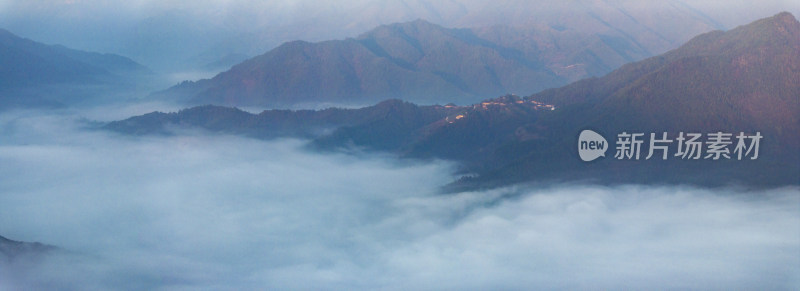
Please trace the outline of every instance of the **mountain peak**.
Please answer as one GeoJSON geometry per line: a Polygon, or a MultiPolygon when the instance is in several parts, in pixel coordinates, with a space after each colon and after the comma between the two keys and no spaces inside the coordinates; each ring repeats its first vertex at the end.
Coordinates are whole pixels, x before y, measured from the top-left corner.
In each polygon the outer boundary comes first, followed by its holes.
{"type": "Polygon", "coordinates": [[[406,24],[418,26],[423,25],[428,25],[439,26],[422,18],[419,18],[412,21],[410,21],[403,23],[399,23],[402,24],[406,24]]]}
{"type": "Polygon", "coordinates": [[[410,21],[394,23],[386,25],[384,26],[389,27],[442,27],[438,25],[421,18],[419,18],[414,20],[410,21]]]}
{"type": "Polygon", "coordinates": [[[800,25],[800,24],[796,18],[790,13],[786,11],[784,11],[779,13],[772,17],[764,19],[764,21],[769,21],[777,23],[782,23],[786,24],[795,25],[795,26],[800,25]]]}
{"type": "Polygon", "coordinates": [[[420,32],[435,31],[445,31],[449,29],[420,18],[412,21],[382,25],[360,35],[356,38],[361,39],[368,38],[386,34],[399,33],[397,32],[413,35],[419,34],[420,32]]]}
{"type": "Polygon", "coordinates": [[[440,25],[421,18],[415,20],[403,23],[398,23],[399,26],[413,27],[418,28],[423,28],[448,29],[440,25]]]}
{"type": "Polygon", "coordinates": [[[800,23],[790,12],[782,12],[771,17],[762,19],[746,25],[740,26],[730,31],[731,32],[735,32],[741,30],[761,33],[765,33],[769,32],[774,33],[780,33],[784,35],[790,35],[797,34],[800,30],[800,23]]]}
{"type": "Polygon", "coordinates": [[[696,55],[716,54],[720,52],[725,52],[730,55],[735,54],[739,54],[745,51],[750,51],[757,47],[778,47],[789,46],[796,47],[800,42],[800,23],[795,19],[793,15],[787,12],[783,12],[771,17],[762,19],[748,24],[737,27],[726,32],[716,31],[707,33],[696,37],[680,48],[671,53],[684,56],[688,53],[696,55]]]}

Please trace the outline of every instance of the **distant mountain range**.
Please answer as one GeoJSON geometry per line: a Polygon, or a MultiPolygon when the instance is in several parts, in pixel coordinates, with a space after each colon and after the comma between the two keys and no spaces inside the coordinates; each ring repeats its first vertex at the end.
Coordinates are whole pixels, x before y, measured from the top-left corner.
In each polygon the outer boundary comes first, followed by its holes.
{"type": "Polygon", "coordinates": [[[13,240],[0,236],[0,265],[13,262],[17,257],[24,256],[31,256],[40,255],[57,249],[56,247],[35,242],[22,242],[13,240]]]}
{"type": "MultiPolygon", "coordinates": [[[[162,11],[131,27],[123,25],[107,29],[68,29],[70,22],[51,29],[37,28],[65,21],[53,19],[26,25],[10,21],[12,27],[43,37],[56,32],[58,41],[76,41],[66,35],[83,35],[85,31],[93,31],[89,40],[77,41],[83,48],[88,43],[101,43],[117,39],[118,43],[100,48],[148,60],[152,66],[174,73],[169,78],[197,78],[240,63],[211,79],[182,83],[154,96],[158,100],[178,101],[187,106],[211,104],[230,106],[258,106],[278,108],[317,108],[319,104],[366,105],[393,98],[424,104],[448,103],[471,104],[487,97],[514,93],[523,95],[561,86],[586,77],[601,76],[626,63],[643,59],[675,47],[697,34],[726,26],[706,14],[710,11],[676,0],[670,0],[641,6],[629,1],[584,0],[558,4],[542,1],[513,1],[498,3],[479,1],[365,1],[349,11],[339,4],[311,5],[307,8],[323,14],[337,12],[327,19],[313,18],[315,25],[309,25],[306,16],[295,15],[291,18],[299,23],[283,27],[270,17],[259,17],[235,23],[241,31],[229,31],[231,27],[182,11],[162,11]],[[344,37],[367,29],[373,29],[354,38],[317,42],[291,41],[264,53],[265,48],[275,48],[277,39],[303,39],[316,40],[344,37]],[[421,17],[452,29],[421,20],[376,26],[421,17]],[[100,40],[94,34],[114,31],[100,40]],[[251,60],[246,56],[263,53],[251,60]]],[[[69,104],[96,96],[115,100],[110,94],[143,95],[164,86],[146,88],[151,81],[142,82],[127,74],[134,65],[124,57],[89,53],[81,56],[63,47],[38,44],[32,55],[43,53],[52,56],[39,59],[29,57],[16,58],[17,53],[8,51],[5,56],[29,67],[8,69],[14,72],[27,72],[36,76],[9,74],[5,85],[16,86],[0,104],[69,104]],[[114,90],[121,81],[138,91],[114,90]],[[86,86],[66,86],[64,82],[86,86]]],[[[245,11],[245,18],[273,13],[275,4],[237,6],[219,15],[245,11]]],[[[74,11],[76,5],[53,5],[52,11],[74,11]]],[[[20,43],[21,38],[11,35],[5,43],[20,43]]],[[[30,9],[29,5],[19,4],[20,9],[30,9]]]]}
{"type": "Polygon", "coordinates": [[[642,59],[651,55],[650,51],[635,39],[609,34],[582,33],[557,27],[537,26],[517,27],[497,26],[469,29],[450,29],[421,20],[381,26],[355,38],[314,43],[299,41],[286,43],[264,54],[241,63],[211,79],[183,83],[156,95],[160,98],[173,98],[192,105],[210,104],[234,106],[263,106],[280,107],[306,103],[366,104],[392,98],[428,104],[453,102],[464,103],[476,102],[488,96],[497,96],[512,92],[527,94],[562,85],[585,77],[602,75],[626,63],[642,59]]]}
{"type": "MultiPolygon", "coordinates": [[[[800,185],[800,28],[800,24],[790,13],[782,13],[726,32],[716,31],[698,36],[679,48],[662,55],[626,65],[600,78],[590,78],[556,89],[547,90],[524,98],[508,95],[467,106],[421,106],[394,100],[359,109],[331,109],[319,111],[270,110],[257,114],[216,106],[197,107],[174,113],[153,113],[107,124],[106,128],[120,132],[140,134],[169,133],[171,128],[197,127],[216,132],[243,134],[263,138],[282,136],[299,136],[313,139],[313,146],[327,149],[354,146],[395,152],[405,157],[426,158],[443,158],[462,162],[462,173],[469,174],[452,185],[453,189],[500,186],[519,182],[593,180],[608,183],[666,183],[716,185],[735,183],[757,186],[800,185]],[[710,133],[719,131],[762,135],[759,160],[743,160],[616,160],[613,146],[604,158],[590,163],[581,162],[577,154],[577,135],[588,127],[602,134],[613,144],[622,132],[670,133],[672,138],[680,132],[710,133]]],[[[645,154],[650,146],[644,144],[642,150],[645,154]]]]}
{"type": "Polygon", "coordinates": [[[17,36],[6,30],[0,29],[0,108],[19,106],[54,106],[79,102],[102,90],[134,86],[141,78],[151,76],[152,72],[145,67],[127,58],[118,55],[89,52],[71,49],[58,45],[47,45],[17,36]]]}
{"type": "MultiPolygon", "coordinates": [[[[624,0],[577,0],[556,2],[549,0],[512,0],[494,1],[470,0],[371,0],[324,2],[308,0],[287,1],[220,1],[205,5],[185,5],[179,2],[157,3],[151,2],[113,7],[113,22],[103,11],[111,8],[84,2],[58,1],[43,5],[28,1],[9,2],[0,13],[0,26],[46,43],[60,43],[70,47],[118,53],[132,58],[161,73],[187,73],[205,69],[207,65],[238,55],[257,56],[288,41],[303,40],[313,42],[352,37],[381,25],[424,19],[446,27],[459,28],[503,26],[518,27],[547,27],[589,35],[602,35],[634,41],[655,55],[677,47],[694,36],[715,29],[725,29],[771,15],[776,11],[787,10],[796,14],[800,9],[800,4],[785,0],[749,1],[703,1],[669,0],[647,2],[624,0]],[[96,14],[76,21],[73,15],[96,14]]],[[[234,63],[218,62],[228,66],[213,71],[220,72],[243,60],[234,63]]],[[[529,94],[534,92],[515,92],[519,94],[529,94]]]]}
{"type": "MultiPolygon", "coordinates": [[[[329,18],[300,21],[304,16],[293,18],[300,25],[281,28],[298,31],[286,35],[277,24],[242,36],[228,36],[222,45],[210,47],[204,58],[190,58],[198,64],[208,64],[211,56],[227,59],[219,64],[228,64],[244,55],[258,55],[210,79],[182,83],[154,96],[158,99],[176,100],[185,105],[255,106],[273,108],[314,108],[319,104],[336,104],[348,106],[362,106],[393,98],[424,104],[449,103],[470,104],[491,96],[498,96],[510,93],[524,95],[562,86],[584,78],[604,75],[624,64],[650,57],[675,48],[696,35],[716,29],[728,29],[732,18],[751,20],[776,8],[752,7],[745,16],[734,12],[753,5],[726,3],[726,9],[711,9],[704,4],[675,0],[653,2],[646,5],[633,1],[584,0],[555,3],[544,1],[505,1],[496,3],[481,1],[399,1],[363,1],[355,9],[339,11],[329,18]],[[276,46],[276,36],[281,39],[302,39],[311,41],[291,41],[276,46]],[[368,30],[357,37],[332,41],[328,39],[344,37],[368,30]],[[427,19],[379,26],[374,28],[377,24],[411,20],[416,18],[427,19]],[[210,51],[227,49],[239,52],[235,54],[210,51]],[[265,53],[264,48],[274,48],[265,53]]],[[[171,35],[169,42],[190,41],[187,34],[171,35]]],[[[313,5],[311,9],[324,14],[323,10],[338,8],[313,5]]]]}

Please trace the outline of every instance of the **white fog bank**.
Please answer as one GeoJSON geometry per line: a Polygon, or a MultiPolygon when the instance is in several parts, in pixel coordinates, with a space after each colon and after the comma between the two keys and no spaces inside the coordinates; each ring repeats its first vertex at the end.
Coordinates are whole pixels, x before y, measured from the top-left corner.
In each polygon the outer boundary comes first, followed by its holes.
{"type": "Polygon", "coordinates": [[[172,137],[132,137],[84,129],[79,114],[28,112],[0,113],[0,235],[16,240],[35,241],[58,246],[64,250],[34,261],[0,262],[0,289],[124,289],[148,290],[333,289],[343,290],[508,289],[738,289],[800,289],[800,189],[796,187],[756,191],[636,186],[555,185],[541,188],[513,187],[489,191],[440,195],[436,188],[451,181],[452,164],[444,162],[420,163],[374,154],[353,155],[307,152],[301,140],[261,141],[232,136],[196,134],[172,137]]]}

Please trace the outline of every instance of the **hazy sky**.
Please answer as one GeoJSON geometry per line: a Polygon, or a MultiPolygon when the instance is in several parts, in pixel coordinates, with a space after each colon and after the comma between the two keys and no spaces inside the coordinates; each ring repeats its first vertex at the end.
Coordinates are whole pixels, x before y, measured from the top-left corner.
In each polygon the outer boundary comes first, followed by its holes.
{"type": "Polygon", "coordinates": [[[797,187],[764,191],[706,190],[677,186],[673,187],[556,185],[537,188],[519,187],[443,195],[435,190],[451,180],[452,165],[443,162],[421,163],[396,160],[388,156],[364,154],[320,154],[303,151],[303,141],[287,140],[267,142],[231,136],[188,133],[173,137],[131,137],[83,129],[79,118],[115,119],[146,108],[124,109],[111,114],[107,108],[80,112],[5,112],[0,120],[0,235],[19,240],[44,242],[62,247],[66,252],[34,261],[19,258],[11,265],[0,266],[0,289],[39,287],[89,289],[235,290],[248,289],[483,289],[653,289],[798,289],[800,282],[800,192],[797,187]]]}

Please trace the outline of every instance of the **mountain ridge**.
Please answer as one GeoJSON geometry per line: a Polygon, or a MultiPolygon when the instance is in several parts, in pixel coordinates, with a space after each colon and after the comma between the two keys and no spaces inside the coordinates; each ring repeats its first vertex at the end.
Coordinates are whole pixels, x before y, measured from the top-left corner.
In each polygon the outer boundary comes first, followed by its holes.
{"type": "Polygon", "coordinates": [[[13,240],[0,236],[0,263],[4,263],[13,262],[17,257],[22,256],[39,255],[59,249],[57,247],[36,242],[25,242],[13,240]]]}
{"type": "MultiPolygon", "coordinates": [[[[327,149],[354,146],[393,152],[405,157],[424,158],[442,158],[459,161],[463,167],[460,172],[468,175],[454,183],[451,189],[500,186],[523,182],[550,180],[598,179],[607,183],[684,183],[717,186],[739,183],[752,186],[797,185],[800,174],[800,135],[800,81],[800,24],[791,14],[782,13],[726,32],[712,32],[698,36],[683,46],[659,56],[626,65],[602,77],[582,80],[560,88],[547,90],[524,98],[508,95],[467,106],[446,105],[424,106],[408,105],[408,111],[398,110],[396,118],[372,113],[372,119],[358,120],[310,137],[314,146],[327,149]],[[719,131],[762,135],[761,157],[757,160],[688,161],[682,160],[620,161],[610,156],[591,163],[581,162],[576,156],[577,135],[584,128],[593,128],[615,142],[613,135],[623,132],[669,133],[673,139],[678,132],[696,132],[707,134],[719,131]],[[409,122],[425,110],[430,113],[424,122],[409,122]],[[708,178],[714,174],[724,176],[718,180],[708,178]],[[396,130],[396,136],[386,137],[396,130]]],[[[107,128],[123,132],[135,131],[147,118],[135,117],[128,120],[110,123],[107,128]]],[[[343,115],[380,111],[376,105],[352,111],[341,111],[343,115]]],[[[200,128],[236,133],[237,127],[213,128],[199,124],[200,128]]],[[[257,132],[270,132],[270,126],[254,127],[257,132]]],[[[270,110],[260,113],[268,115],[279,111],[270,110]]],[[[166,123],[156,123],[158,129],[166,123]]],[[[190,122],[182,125],[199,126],[190,122]]]]}
{"type": "Polygon", "coordinates": [[[99,94],[99,87],[136,87],[135,80],[152,77],[153,72],[132,60],[119,55],[80,51],[57,45],[48,45],[18,36],[7,30],[0,28],[0,108],[53,106],[77,103],[91,95],[99,94]]]}
{"type": "Polygon", "coordinates": [[[647,52],[629,40],[601,35],[585,35],[572,31],[561,31],[547,27],[521,27],[497,26],[481,28],[447,28],[420,19],[408,22],[381,25],[354,38],[316,42],[296,41],[287,42],[261,55],[251,58],[212,78],[191,82],[185,82],[156,94],[160,98],[173,98],[192,105],[209,104],[235,106],[285,106],[299,103],[320,102],[364,104],[395,98],[425,104],[454,102],[463,103],[478,102],[486,96],[498,96],[513,92],[530,93],[561,85],[588,75],[605,73],[625,63],[649,56],[647,52]]]}

